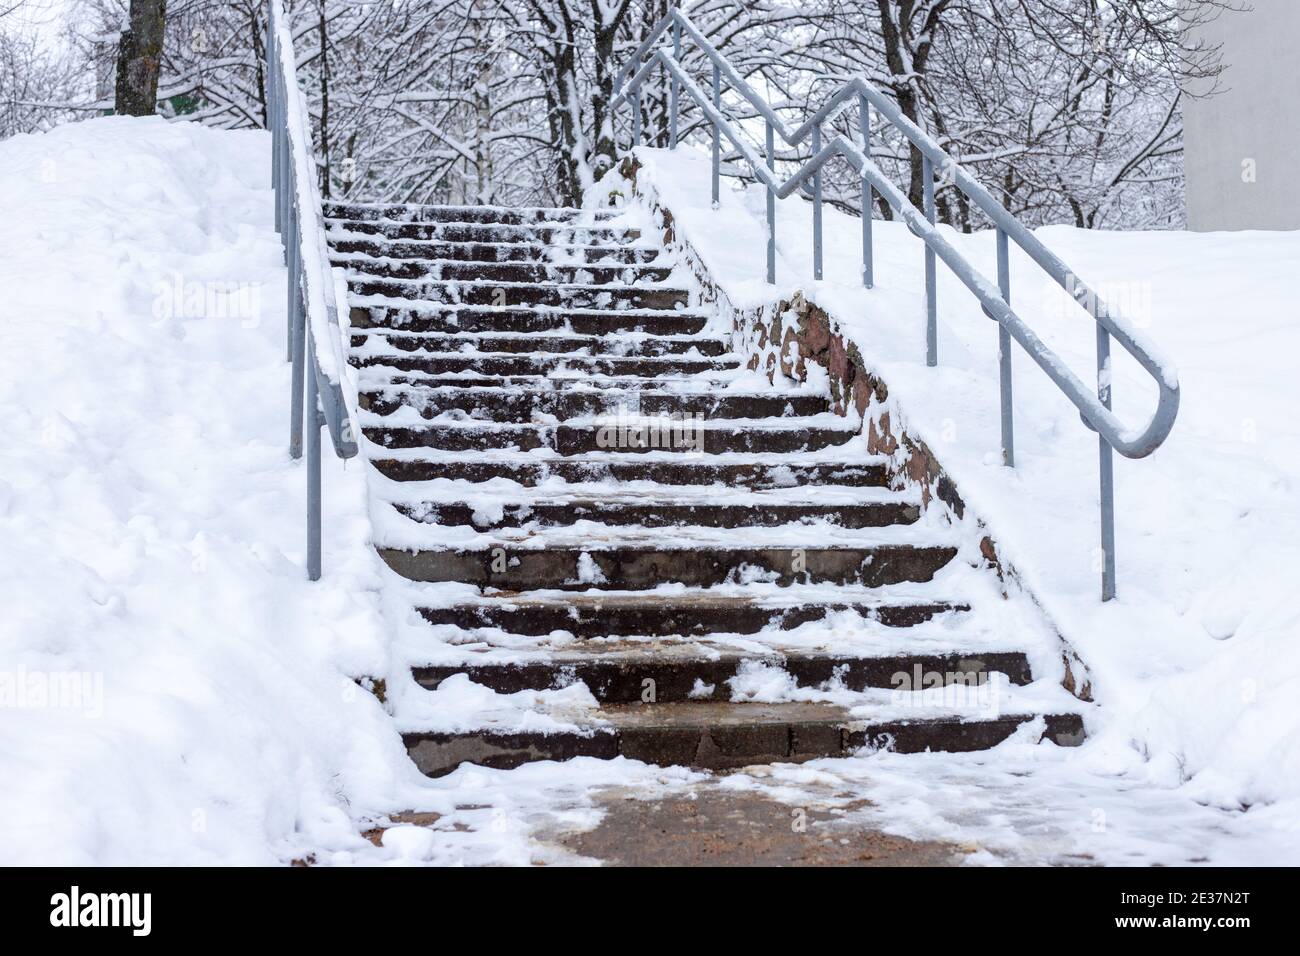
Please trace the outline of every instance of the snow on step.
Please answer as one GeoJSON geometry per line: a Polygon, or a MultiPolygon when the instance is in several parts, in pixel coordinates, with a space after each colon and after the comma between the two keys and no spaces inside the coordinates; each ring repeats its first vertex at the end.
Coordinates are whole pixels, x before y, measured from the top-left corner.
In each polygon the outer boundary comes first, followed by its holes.
{"type": "MultiPolygon", "coordinates": [[[[798,763],[810,760],[851,755],[865,747],[887,748],[898,753],[959,752],[988,749],[1007,739],[1021,727],[1040,719],[1036,715],[1045,703],[1060,711],[1078,704],[1057,687],[1059,694],[1027,697],[1020,713],[987,716],[988,709],[974,693],[971,705],[937,717],[931,704],[892,708],[880,716],[858,717],[851,708],[821,703],[729,703],[709,701],[669,702],[647,707],[640,704],[607,705],[569,730],[520,730],[492,724],[470,732],[407,731],[402,737],[418,768],[429,775],[440,776],[466,761],[504,770],[533,760],[562,760],[580,756],[610,759],[619,756],[661,765],[679,764],[717,771],[760,763],[798,763]]],[[[1044,720],[1044,735],[1058,743],[1071,744],[1082,741],[1082,721],[1076,713],[1060,712],[1044,720]]]]}
{"type": "Polygon", "coordinates": [[[456,258],[434,259],[430,258],[410,259],[362,253],[334,254],[331,258],[332,264],[346,269],[350,276],[383,279],[415,279],[463,282],[476,280],[519,283],[555,282],[562,283],[619,283],[625,285],[665,283],[673,270],[663,266],[621,263],[563,262],[498,262],[464,261],[456,258]]]}
{"type": "Polygon", "coordinates": [[[332,258],[345,262],[353,255],[392,260],[448,260],[462,262],[497,263],[517,262],[551,264],[653,264],[659,259],[660,250],[655,246],[628,242],[615,245],[546,243],[431,239],[396,239],[368,233],[349,233],[343,226],[330,226],[332,258]]]}
{"type": "Polygon", "coordinates": [[[404,351],[469,352],[484,354],[562,353],[594,355],[644,355],[651,356],[675,354],[697,357],[717,357],[731,352],[730,340],[718,337],[649,335],[641,333],[630,333],[617,337],[551,332],[517,335],[493,332],[415,332],[402,329],[369,328],[352,330],[351,344],[354,349],[364,349],[373,342],[382,348],[404,351]]]}
{"type": "Polygon", "coordinates": [[[350,297],[352,327],[387,328],[417,332],[497,332],[528,333],[548,331],[564,331],[587,335],[605,335],[617,332],[636,332],[659,335],[691,335],[704,331],[713,315],[710,311],[677,307],[671,310],[633,307],[626,301],[615,302],[613,308],[594,308],[565,301],[559,305],[541,304],[484,305],[396,299],[360,294],[354,290],[350,297]]]}
{"type": "Polygon", "coordinates": [[[888,473],[883,460],[867,457],[852,463],[840,459],[814,460],[818,452],[795,455],[743,454],[697,456],[651,453],[628,455],[613,453],[552,458],[495,449],[468,455],[425,448],[377,449],[367,447],[371,463],[381,474],[398,481],[445,479],[481,482],[501,478],[529,486],[549,481],[576,482],[646,482],[659,485],[685,486],[716,485],[757,489],[829,485],[876,486],[887,484],[888,473]]]}
{"type": "Polygon", "coordinates": [[[531,244],[556,243],[563,245],[604,245],[639,240],[641,236],[638,230],[575,222],[540,222],[525,224],[461,221],[409,221],[381,218],[366,220],[326,218],[327,238],[349,238],[382,237],[400,240],[438,240],[460,242],[497,242],[520,241],[531,244]]]}
{"type": "Polygon", "coordinates": [[[611,219],[616,213],[605,211],[586,211],[580,208],[564,207],[522,207],[389,204],[326,202],[324,206],[324,213],[327,218],[364,220],[383,219],[414,222],[472,222],[518,224],[545,222],[599,221],[611,219]]]}

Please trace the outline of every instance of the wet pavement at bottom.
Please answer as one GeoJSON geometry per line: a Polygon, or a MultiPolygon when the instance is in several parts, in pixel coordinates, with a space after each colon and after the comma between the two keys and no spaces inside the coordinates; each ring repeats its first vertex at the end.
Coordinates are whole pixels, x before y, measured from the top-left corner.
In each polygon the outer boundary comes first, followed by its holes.
{"type": "Polygon", "coordinates": [[[958,866],[968,849],[944,843],[912,841],[871,829],[844,817],[855,808],[851,805],[832,809],[792,807],[754,792],[704,787],[691,794],[677,794],[655,799],[625,788],[613,788],[598,795],[596,805],[606,812],[598,825],[585,831],[539,831],[533,838],[606,865],[631,866],[958,866]]]}

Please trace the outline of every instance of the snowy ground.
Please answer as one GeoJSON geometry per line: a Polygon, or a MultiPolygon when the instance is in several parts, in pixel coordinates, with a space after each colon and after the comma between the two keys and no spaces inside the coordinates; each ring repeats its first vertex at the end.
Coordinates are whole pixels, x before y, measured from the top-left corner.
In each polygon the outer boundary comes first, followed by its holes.
{"type": "MultiPolygon", "coordinates": [[[[390,673],[394,648],[412,637],[409,607],[373,551],[362,467],[325,458],[325,579],[313,586],[302,575],[304,471],[286,457],[289,374],[284,359],[284,273],[271,220],[266,137],[149,120],[99,119],[0,143],[0,280],[6,293],[0,327],[0,541],[0,863],[273,863],[308,857],[323,863],[530,863],[569,859],[529,838],[534,829],[595,824],[594,795],[602,787],[634,787],[649,797],[706,785],[761,787],[794,804],[864,795],[880,801],[859,815],[894,832],[973,844],[972,862],[1102,860],[1109,862],[1297,861],[1294,626],[1298,605],[1282,578],[1296,565],[1295,434],[1285,372],[1291,333],[1284,277],[1300,251],[1296,238],[1045,234],[1084,274],[1151,282],[1152,333],[1183,365],[1184,412],[1171,443],[1149,462],[1120,463],[1121,603],[1097,609],[1089,567],[1073,575],[1074,550],[1092,535],[1092,499],[1045,494],[1053,482],[1090,489],[1092,460],[1082,428],[1019,374],[1023,469],[1014,480],[982,462],[994,445],[983,405],[948,411],[970,452],[940,453],[1095,671],[1107,725],[1080,751],[1010,743],[987,755],[865,758],[707,781],[687,771],[587,760],[501,772],[465,768],[435,782],[419,777],[407,759],[392,718],[351,676],[390,673]],[[436,824],[391,829],[377,848],[360,834],[388,814],[408,810],[439,814],[436,824]],[[1006,506],[1018,498],[1045,512],[1019,515],[1006,506]],[[1048,451],[1076,457],[1053,467],[1048,451]]],[[[992,360],[959,294],[945,286],[941,356],[951,362],[969,332],[972,374],[986,375],[992,360]]],[[[907,297],[919,260],[900,235],[881,239],[881,293],[907,297]]],[[[881,354],[881,369],[900,394],[909,384],[907,362],[881,354]]],[[[787,284],[801,266],[791,224],[782,245],[787,284]]],[[[930,428],[921,396],[909,426],[930,428]]],[[[986,236],[967,243],[987,255],[986,236]]]]}

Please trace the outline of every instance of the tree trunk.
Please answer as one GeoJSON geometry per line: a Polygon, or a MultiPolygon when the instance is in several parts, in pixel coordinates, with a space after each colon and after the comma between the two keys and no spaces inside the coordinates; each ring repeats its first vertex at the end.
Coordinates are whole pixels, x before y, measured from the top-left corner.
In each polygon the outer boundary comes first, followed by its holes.
{"type": "Polygon", "coordinates": [[[482,58],[476,68],[476,75],[472,95],[475,124],[474,152],[477,184],[475,202],[481,205],[492,205],[496,200],[495,172],[493,163],[492,140],[493,115],[490,91],[494,66],[493,58],[487,51],[491,44],[491,22],[484,23],[491,11],[486,10],[485,0],[474,0],[472,7],[473,25],[472,30],[475,42],[475,49],[482,58]]]}
{"type": "Polygon", "coordinates": [[[617,20],[601,22],[601,9],[603,5],[597,0],[593,0],[594,64],[595,80],[591,91],[593,122],[593,154],[590,159],[594,175],[598,178],[609,168],[614,165],[616,150],[613,134],[612,118],[609,114],[609,106],[614,94],[613,86],[616,69],[614,62],[614,46],[619,24],[617,20]]]}
{"type": "Polygon", "coordinates": [[[115,97],[115,112],[122,115],[143,116],[152,115],[156,112],[159,72],[164,36],[166,0],[130,0],[129,27],[120,37],[115,97]]]}
{"type": "Polygon", "coordinates": [[[566,43],[560,47],[553,61],[555,110],[559,136],[557,141],[559,146],[557,190],[564,205],[580,205],[583,189],[580,165],[584,160],[582,138],[581,117],[578,113],[577,67],[573,45],[566,43]]]}

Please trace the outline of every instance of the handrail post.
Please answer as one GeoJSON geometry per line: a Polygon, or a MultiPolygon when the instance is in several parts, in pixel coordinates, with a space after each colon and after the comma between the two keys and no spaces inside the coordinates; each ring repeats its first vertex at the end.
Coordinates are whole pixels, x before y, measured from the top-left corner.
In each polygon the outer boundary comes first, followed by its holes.
{"type": "Polygon", "coordinates": [[[288,244],[286,206],[287,197],[291,187],[286,181],[289,171],[286,145],[278,133],[273,133],[273,162],[279,171],[277,177],[279,185],[274,197],[276,227],[282,238],[282,260],[288,265],[288,244]]]}
{"type": "MultiPolygon", "coordinates": [[[[937,301],[936,261],[934,249],[926,242],[925,254],[926,336],[926,364],[930,367],[937,366],[937,301]]],[[[929,157],[923,155],[923,197],[924,213],[928,221],[933,225],[936,221],[933,166],[929,157]]]]}
{"type": "MultiPolygon", "coordinates": [[[[672,74],[670,80],[670,125],[669,148],[674,149],[678,146],[679,100],[679,81],[676,74],[672,74]]],[[[673,36],[673,42],[672,53],[674,62],[680,62],[681,48],[681,24],[674,21],[672,30],[673,36]]]]}
{"type": "MultiPolygon", "coordinates": [[[[285,98],[288,92],[278,75],[273,81],[277,105],[277,130],[276,137],[279,142],[279,180],[281,187],[277,202],[281,234],[285,237],[284,248],[284,260],[287,266],[289,262],[289,250],[286,232],[289,218],[289,198],[293,188],[290,149],[287,132],[283,132],[287,120],[285,98]]],[[[277,41],[277,56],[283,56],[277,41]]]]}
{"type": "MultiPolygon", "coordinates": [[[[720,204],[720,176],[721,134],[719,125],[716,121],[713,125],[712,146],[712,208],[717,209],[720,204]]],[[[720,113],[721,95],[721,77],[719,63],[713,62],[713,105],[720,113]]]]}
{"type": "MultiPolygon", "coordinates": [[[[1012,359],[1010,333],[1006,327],[999,323],[999,373],[1000,385],[1002,458],[1004,466],[1014,467],[1013,402],[1012,379],[1012,359]]],[[[999,227],[996,233],[996,248],[999,291],[1004,301],[1010,304],[1009,250],[1007,233],[999,227]]]]}
{"type": "Polygon", "coordinates": [[[633,124],[631,148],[634,149],[641,144],[642,132],[642,108],[641,85],[637,84],[633,89],[633,124]]]}
{"type": "MultiPolygon", "coordinates": [[[[820,166],[813,176],[813,264],[814,280],[819,281],[823,278],[823,241],[822,218],[822,174],[820,166]]],[[[822,137],[820,123],[812,129],[811,148],[814,158],[820,153],[822,137]]]]}
{"type": "MultiPolygon", "coordinates": [[[[873,289],[874,281],[872,219],[873,189],[865,175],[861,178],[862,277],[863,284],[866,289],[873,289]]],[[[863,155],[870,158],[871,121],[870,105],[865,95],[859,95],[859,123],[862,140],[863,155]]]]}
{"type": "MultiPolygon", "coordinates": [[[[307,474],[307,567],[309,580],[316,581],[321,577],[321,529],[322,513],[321,490],[321,419],[318,402],[318,386],[314,367],[306,377],[306,407],[308,419],[306,436],[307,474]]],[[[314,344],[310,345],[314,356],[314,344]]],[[[310,341],[310,331],[307,335],[310,341]]]]}
{"type": "MultiPolygon", "coordinates": [[[[280,144],[278,132],[280,125],[275,91],[276,85],[272,70],[268,69],[264,86],[267,105],[267,129],[271,138],[272,152],[272,187],[274,195],[274,223],[277,234],[282,232],[280,201],[282,177],[280,166],[280,144]]],[[[274,62],[274,31],[268,16],[264,43],[268,56],[268,63],[274,62]]]]}
{"type": "Polygon", "coordinates": [[[294,261],[296,246],[294,238],[297,231],[294,223],[290,197],[293,191],[294,173],[290,166],[288,137],[277,137],[280,142],[279,156],[280,162],[280,191],[276,198],[280,224],[284,260],[288,277],[287,304],[289,312],[286,324],[286,361],[294,361],[294,304],[295,298],[294,285],[296,273],[294,261]]]}
{"type": "MultiPolygon", "coordinates": [[[[767,236],[766,251],[766,281],[771,284],[775,284],[775,265],[776,251],[775,228],[775,190],[769,186],[767,190],[766,203],[767,236]]],[[[772,123],[769,119],[766,123],[765,142],[766,163],[769,169],[774,171],[775,152],[774,139],[774,128],[772,123]]]]}
{"type": "Polygon", "coordinates": [[[296,243],[291,241],[291,263],[288,275],[290,288],[289,305],[289,318],[291,333],[291,416],[290,453],[292,458],[299,459],[302,455],[304,412],[303,396],[304,378],[306,371],[305,350],[306,310],[300,296],[294,294],[299,285],[298,259],[300,252],[296,243]]]}
{"type": "MultiPolygon", "coordinates": [[[[1113,450],[1104,436],[1098,431],[1101,541],[1103,565],[1102,572],[1102,602],[1112,600],[1116,594],[1116,578],[1114,504],[1113,450]]],[[[1098,322],[1096,328],[1098,386],[1098,397],[1107,409],[1112,408],[1112,373],[1110,355],[1110,333],[1098,322]]]]}

